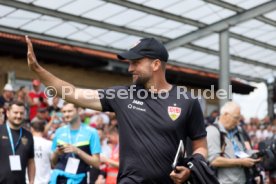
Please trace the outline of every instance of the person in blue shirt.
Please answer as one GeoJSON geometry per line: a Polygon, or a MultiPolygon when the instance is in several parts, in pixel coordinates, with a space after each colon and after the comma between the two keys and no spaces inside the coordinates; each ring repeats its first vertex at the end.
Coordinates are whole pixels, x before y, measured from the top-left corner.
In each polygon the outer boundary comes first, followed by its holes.
{"type": "Polygon", "coordinates": [[[87,180],[86,177],[87,170],[89,172],[90,166],[98,168],[100,163],[99,155],[101,151],[100,142],[98,134],[96,129],[87,126],[81,123],[81,120],[78,114],[78,108],[74,104],[65,102],[65,103],[62,109],[64,119],[68,124],[58,129],[53,140],[52,149],[53,153],[51,157],[51,161],[55,168],[52,174],[50,183],[57,183],[61,184],[69,182],[85,184],[87,180]]]}

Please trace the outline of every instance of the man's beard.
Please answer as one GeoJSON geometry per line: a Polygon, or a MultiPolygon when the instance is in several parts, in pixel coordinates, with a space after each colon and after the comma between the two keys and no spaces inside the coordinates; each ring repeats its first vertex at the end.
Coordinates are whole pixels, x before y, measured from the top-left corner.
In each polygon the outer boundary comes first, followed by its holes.
{"type": "Polygon", "coordinates": [[[23,122],[23,120],[21,120],[19,124],[18,124],[13,121],[8,120],[10,121],[9,122],[12,126],[17,128],[21,127],[21,126],[23,122]]]}
{"type": "Polygon", "coordinates": [[[148,82],[150,78],[148,77],[143,76],[143,77],[138,76],[137,81],[136,79],[133,83],[136,85],[141,86],[145,86],[148,82]]]}
{"type": "Polygon", "coordinates": [[[73,117],[69,122],[71,125],[76,123],[78,119],[78,116],[77,115],[73,117]]]}

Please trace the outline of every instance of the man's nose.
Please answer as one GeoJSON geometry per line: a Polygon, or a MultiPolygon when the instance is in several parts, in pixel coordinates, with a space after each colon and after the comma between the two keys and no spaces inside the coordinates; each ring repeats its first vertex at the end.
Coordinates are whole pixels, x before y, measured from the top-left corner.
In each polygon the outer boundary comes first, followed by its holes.
{"type": "Polygon", "coordinates": [[[134,69],[133,65],[134,64],[130,63],[128,68],[128,72],[132,73],[134,69]]]}
{"type": "Polygon", "coordinates": [[[23,114],[19,113],[17,113],[16,116],[16,118],[22,118],[23,116],[23,114]]]}

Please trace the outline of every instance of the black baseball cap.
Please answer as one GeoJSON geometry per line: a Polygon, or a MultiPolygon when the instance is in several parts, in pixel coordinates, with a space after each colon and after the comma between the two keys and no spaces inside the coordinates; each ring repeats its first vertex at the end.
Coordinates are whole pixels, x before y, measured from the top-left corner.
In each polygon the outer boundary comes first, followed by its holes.
{"type": "Polygon", "coordinates": [[[160,42],[157,40],[153,38],[144,38],[139,41],[138,44],[133,47],[128,51],[117,55],[118,58],[122,60],[128,59],[129,60],[133,60],[140,59],[146,57],[148,57],[154,59],[158,59],[162,61],[167,62],[169,57],[168,52],[164,45],[160,42]]]}

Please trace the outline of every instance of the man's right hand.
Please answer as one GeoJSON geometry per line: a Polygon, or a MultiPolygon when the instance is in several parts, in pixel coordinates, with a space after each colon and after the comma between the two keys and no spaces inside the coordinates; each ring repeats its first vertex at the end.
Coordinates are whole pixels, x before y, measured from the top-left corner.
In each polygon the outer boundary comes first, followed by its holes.
{"type": "Polygon", "coordinates": [[[57,148],[55,152],[57,155],[61,155],[64,154],[64,148],[66,148],[62,145],[58,146],[57,147],[57,148]]]}
{"type": "Polygon", "coordinates": [[[25,38],[27,45],[28,49],[27,54],[28,65],[31,70],[34,70],[38,65],[38,63],[34,52],[32,43],[28,36],[26,34],[25,38]]]}
{"type": "Polygon", "coordinates": [[[256,163],[261,161],[261,159],[257,159],[247,158],[241,158],[240,161],[242,166],[244,167],[248,167],[249,168],[255,165],[256,163]]]}

